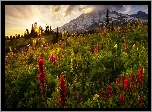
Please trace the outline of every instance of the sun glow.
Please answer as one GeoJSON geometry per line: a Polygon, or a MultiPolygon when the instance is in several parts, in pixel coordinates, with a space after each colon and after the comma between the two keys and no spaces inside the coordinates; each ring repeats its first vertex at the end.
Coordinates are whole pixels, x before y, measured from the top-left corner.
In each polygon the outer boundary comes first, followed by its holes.
{"type": "Polygon", "coordinates": [[[38,28],[36,28],[35,31],[38,32],[38,28]]]}
{"type": "Polygon", "coordinates": [[[85,9],[85,13],[84,11],[85,15],[87,13],[91,13],[93,10],[93,8],[89,8],[85,9]]]}

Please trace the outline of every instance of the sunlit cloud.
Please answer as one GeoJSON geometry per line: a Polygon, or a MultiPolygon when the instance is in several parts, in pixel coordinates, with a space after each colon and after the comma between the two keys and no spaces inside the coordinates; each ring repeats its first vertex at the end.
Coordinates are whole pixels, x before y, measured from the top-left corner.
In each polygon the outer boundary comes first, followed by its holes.
{"type": "Polygon", "coordinates": [[[91,13],[93,10],[93,8],[88,8],[84,10],[85,15],[87,13],[91,13]]]}

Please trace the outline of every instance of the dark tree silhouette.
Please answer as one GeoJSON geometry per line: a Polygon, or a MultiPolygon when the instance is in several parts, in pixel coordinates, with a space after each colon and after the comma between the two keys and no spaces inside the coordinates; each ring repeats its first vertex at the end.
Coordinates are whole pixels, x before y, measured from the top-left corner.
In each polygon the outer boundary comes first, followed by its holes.
{"type": "Polygon", "coordinates": [[[10,37],[10,40],[12,40],[12,34],[10,37]]]}
{"type": "Polygon", "coordinates": [[[34,28],[32,23],[31,34],[33,37],[34,35],[34,28]]]}
{"type": "Polygon", "coordinates": [[[49,33],[49,25],[46,24],[45,35],[48,35],[49,33]]]}
{"type": "Polygon", "coordinates": [[[20,34],[18,34],[18,40],[20,38],[20,34]]]}
{"type": "Polygon", "coordinates": [[[26,31],[24,33],[24,38],[28,39],[29,37],[29,30],[27,28],[26,31]]]}
{"type": "Polygon", "coordinates": [[[52,39],[53,43],[53,44],[58,43],[59,34],[58,30],[58,26],[57,29],[57,31],[53,37],[53,41],[52,39]]]}
{"type": "Polygon", "coordinates": [[[108,12],[109,12],[107,8],[107,13],[106,18],[107,16],[107,20],[106,23],[107,21],[106,26],[109,30],[109,21],[108,16],[109,18],[108,12]]]}

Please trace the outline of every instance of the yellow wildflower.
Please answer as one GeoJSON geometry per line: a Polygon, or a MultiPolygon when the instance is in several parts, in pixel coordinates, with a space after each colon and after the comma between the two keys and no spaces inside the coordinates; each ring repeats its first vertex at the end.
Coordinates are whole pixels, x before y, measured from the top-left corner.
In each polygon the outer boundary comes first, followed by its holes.
{"type": "Polygon", "coordinates": [[[99,95],[97,94],[95,94],[93,98],[94,102],[95,101],[98,99],[99,95]]]}

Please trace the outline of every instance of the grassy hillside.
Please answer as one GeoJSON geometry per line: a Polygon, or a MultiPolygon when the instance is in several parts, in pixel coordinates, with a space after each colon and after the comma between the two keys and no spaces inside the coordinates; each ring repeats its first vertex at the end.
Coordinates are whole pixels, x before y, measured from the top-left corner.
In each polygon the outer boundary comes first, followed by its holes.
{"type": "MultiPolygon", "coordinates": [[[[144,108],[148,108],[148,35],[147,30],[149,26],[140,24],[138,26],[132,25],[127,24],[126,28],[123,32],[117,27],[115,27],[115,31],[111,32],[105,30],[98,33],[75,36],[70,37],[65,41],[60,41],[56,44],[42,46],[42,44],[49,42],[49,36],[41,37],[43,39],[37,41],[34,49],[33,44],[33,39],[26,40],[20,39],[16,41],[16,46],[20,46],[22,44],[26,45],[30,43],[32,45],[28,47],[28,52],[21,51],[16,53],[10,52],[6,54],[5,59],[5,108],[59,108],[61,107],[68,108],[133,108],[137,107],[144,108]],[[46,77],[43,79],[37,78],[41,72],[41,76],[46,73],[46,77]],[[44,67],[42,61],[37,62],[39,58],[44,58],[44,67]],[[125,78],[123,81],[123,75],[125,78]],[[41,81],[40,83],[37,81],[41,81]]],[[[5,45],[9,48],[8,46],[13,46],[10,41],[5,45]]]]}

